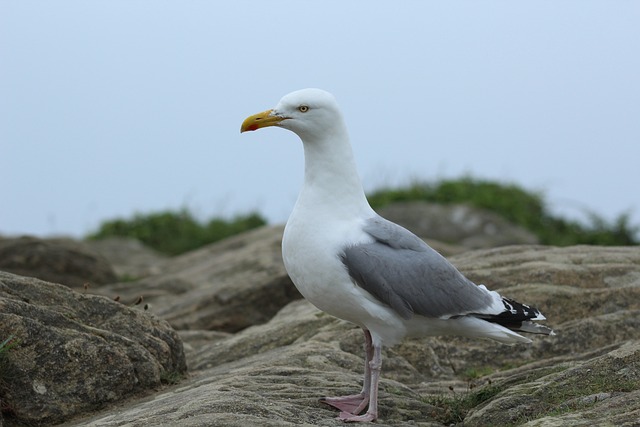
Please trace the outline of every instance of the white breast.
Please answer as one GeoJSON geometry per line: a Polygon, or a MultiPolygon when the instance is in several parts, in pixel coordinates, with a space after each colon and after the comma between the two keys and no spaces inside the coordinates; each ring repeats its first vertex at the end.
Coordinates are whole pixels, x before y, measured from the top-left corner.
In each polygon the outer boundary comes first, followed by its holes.
{"type": "Polygon", "coordinates": [[[395,341],[405,334],[403,322],[389,307],[383,305],[374,297],[353,282],[340,258],[345,242],[358,243],[369,242],[373,239],[361,230],[361,223],[343,223],[333,222],[329,225],[322,226],[322,221],[313,227],[309,221],[299,222],[296,215],[292,215],[285,229],[282,248],[285,267],[296,287],[304,297],[319,309],[336,317],[349,321],[374,332],[387,342],[395,341]]]}

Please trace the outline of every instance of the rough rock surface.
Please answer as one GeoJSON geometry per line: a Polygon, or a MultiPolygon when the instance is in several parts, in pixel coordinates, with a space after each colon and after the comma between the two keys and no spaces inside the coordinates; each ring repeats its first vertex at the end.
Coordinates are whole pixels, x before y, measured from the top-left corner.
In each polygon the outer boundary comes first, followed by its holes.
{"type": "Polygon", "coordinates": [[[141,278],[159,273],[159,265],[168,259],[168,258],[145,246],[139,241],[135,239],[122,237],[111,237],[106,239],[94,240],[85,242],[90,248],[107,259],[113,267],[119,280],[127,279],[131,280],[141,278]]]}
{"type": "MultiPolygon", "coordinates": [[[[336,426],[344,424],[335,420],[336,411],[318,402],[320,396],[353,393],[360,388],[362,364],[360,331],[316,310],[303,300],[287,305],[270,323],[247,329],[231,337],[207,344],[191,356],[192,376],[178,386],[120,408],[70,423],[75,426],[88,425],[94,426],[145,425],[225,426],[264,425],[270,426],[303,425],[336,426]]],[[[640,405],[638,367],[640,360],[640,340],[618,343],[595,352],[539,359],[530,350],[547,346],[544,338],[536,339],[532,346],[507,347],[484,342],[485,351],[490,353],[493,347],[515,352],[509,359],[520,367],[504,369],[470,383],[467,375],[452,373],[447,360],[448,351],[464,347],[465,342],[455,343],[432,337],[421,341],[423,365],[411,363],[403,348],[387,349],[384,353],[384,366],[380,400],[380,420],[376,425],[403,426],[407,425],[438,426],[460,423],[467,410],[471,409],[464,422],[474,426],[503,425],[519,425],[535,419],[562,420],[571,415],[584,423],[559,425],[584,425],[590,418],[597,425],[605,425],[608,419],[616,420],[616,425],[632,425],[640,405]],[[478,383],[477,388],[469,389],[471,383],[478,383]]],[[[466,368],[485,367],[471,363],[466,368]]]]}
{"type": "Polygon", "coordinates": [[[384,217],[403,226],[418,235],[439,241],[474,249],[519,244],[535,244],[539,242],[536,236],[522,227],[512,224],[496,213],[464,204],[439,204],[416,201],[417,202],[397,202],[379,209],[379,213],[384,217]]]}
{"type": "MultiPolygon", "coordinates": [[[[470,277],[515,298],[540,306],[559,335],[552,337],[533,336],[534,344],[507,346],[492,342],[454,337],[433,337],[408,341],[384,351],[379,426],[402,426],[487,425],[568,426],[605,425],[638,426],[640,403],[640,248],[514,246],[490,250],[467,252],[451,258],[470,277]]],[[[192,376],[169,390],[84,419],[71,421],[69,425],[113,426],[182,425],[188,426],[301,425],[338,426],[336,411],[318,402],[317,397],[357,392],[362,380],[362,338],[360,330],[320,312],[304,301],[291,302],[270,321],[232,334],[207,331],[182,331],[192,376]]]]}
{"type": "Polygon", "coordinates": [[[42,239],[31,237],[21,237],[19,238],[8,238],[0,240],[0,270],[6,271],[25,276],[34,277],[51,282],[64,284],[71,287],[81,288],[86,283],[97,285],[114,282],[116,278],[115,272],[108,261],[84,243],[66,239],[42,239]]]}
{"type": "Polygon", "coordinates": [[[609,347],[603,355],[594,355],[585,361],[557,361],[553,364],[548,363],[534,370],[522,371],[496,381],[497,394],[486,404],[471,411],[465,419],[465,426],[478,427],[489,425],[504,425],[523,424],[527,426],[609,425],[620,426],[637,426],[640,422],[640,341],[636,340],[609,347]]]}
{"type": "MultiPolygon", "coordinates": [[[[356,390],[361,379],[362,357],[360,353],[361,340],[358,332],[350,325],[320,312],[304,301],[298,301],[290,304],[267,324],[249,328],[231,337],[205,345],[191,359],[192,377],[175,388],[115,412],[102,414],[70,424],[78,425],[113,426],[128,423],[133,426],[153,425],[216,426],[244,426],[248,425],[287,426],[309,425],[336,426],[344,424],[335,420],[336,412],[317,401],[319,397],[332,393],[348,393],[356,390]]],[[[383,381],[382,411],[386,420],[379,425],[404,423],[403,418],[410,417],[418,419],[420,414],[438,410],[422,400],[420,396],[409,388],[387,376],[383,381]]],[[[415,369],[405,363],[389,370],[416,373],[415,369]]],[[[429,425],[428,420],[420,420],[423,425],[429,425]]]]}
{"type": "Polygon", "coordinates": [[[98,409],[133,395],[159,387],[165,382],[175,380],[187,371],[181,340],[166,322],[140,310],[130,308],[100,296],[81,294],[61,285],[49,283],[0,271],[0,343],[13,335],[14,348],[0,353],[0,408],[5,418],[5,425],[43,425],[63,421],[78,413],[98,409]]]}
{"type": "MultiPolygon", "coordinates": [[[[551,337],[534,336],[532,345],[507,346],[492,342],[454,337],[431,337],[408,341],[384,351],[378,426],[467,426],[518,425],[535,426],[640,425],[640,248],[579,247],[559,248],[527,245],[465,252],[449,258],[469,277],[518,300],[539,306],[558,335],[551,337]]],[[[68,426],[197,426],[296,425],[340,426],[336,411],[318,402],[319,397],[357,392],[362,385],[362,333],[356,327],[322,313],[297,297],[286,280],[280,257],[280,229],[266,227],[161,263],[159,274],[136,282],[107,285],[103,290],[131,299],[142,293],[156,315],[170,319],[182,338],[190,373],[177,384],[83,416],[81,407],[68,426]],[[231,329],[232,319],[242,319],[231,329]]],[[[7,418],[4,425],[13,425],[15,418],[7,418]]]]}
{"type": "Polygon", "coordinates": [[[262,227],[168,260],[160,266],[156,275],[132,282],[118,283],[95,290],[110,297],[120,296],[123,301],[133,301],[141,295],[151,304],[153,311],[166,320],[176,329],[202,329],[234,332],[255,324],[267,322],[277,311],[288,303],[301,297],[286,273],[281,258],[281,247],[282,227],[262,227]]]}

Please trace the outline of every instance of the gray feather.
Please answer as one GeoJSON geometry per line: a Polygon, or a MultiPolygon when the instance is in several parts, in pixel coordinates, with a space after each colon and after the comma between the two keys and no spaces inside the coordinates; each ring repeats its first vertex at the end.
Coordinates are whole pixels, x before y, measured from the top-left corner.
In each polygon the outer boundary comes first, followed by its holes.
{"type": "Polygon", "coordinates": [[[491,295],[466,278],[448,261],[411,232],[379,216],[367,221],[363,229],[374,238],[375,242],[345,247],[342,259],[351,277],[357,284],[396,311],[402,318],[409,319],[414,314],[430,317],[447,317],[485,311],[492,302],[491,295]]]}

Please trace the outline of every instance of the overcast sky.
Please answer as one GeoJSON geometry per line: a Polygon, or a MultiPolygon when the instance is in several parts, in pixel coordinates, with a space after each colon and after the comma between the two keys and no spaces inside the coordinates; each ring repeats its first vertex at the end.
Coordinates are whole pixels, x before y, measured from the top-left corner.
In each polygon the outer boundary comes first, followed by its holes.
{"type": "Polygon", "coordinates": [[[586,208],[611,219],[630,209],[634,223],[640,223],[640,7],[639,1],[270,1],[54,1],[0,0],[0,234],[85,235],[106,219],[186,206],[203,218],[260,210],[271,222],[285,222],[301,187],[303,162],[301,145],[295,135],[276,127],[241,135],[238,128],[246,116],[274,106],[283,94],[305,87],[320,87],[335,94],[346,117],[359,169],[367,190],[422,179],[429,180],[467,175],[517,183],[529,189],[544,191],[555,212],[578,218],[586,208]]]}

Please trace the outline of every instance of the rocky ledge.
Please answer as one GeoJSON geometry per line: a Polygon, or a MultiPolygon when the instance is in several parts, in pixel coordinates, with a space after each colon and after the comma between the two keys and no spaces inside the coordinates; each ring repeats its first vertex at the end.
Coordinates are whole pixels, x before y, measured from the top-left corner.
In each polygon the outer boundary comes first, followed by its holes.
{"type": "MultiPolygon", "coordinates": [[[[159,260],[146,278],[77,289],[5,273],[0,274],[0,342],[13,335],[12,348],[0,352],[0,404],[5,426],[61,424],[72,426],[233,426],[340,425],[335,411],[317,401],[320,396],[358,392],[362,379],[362,333],[352,325],[323,314],[298,297],[282,267],[279,251],[280,227],[266,227],[172,259],[159,260]],[[143,304],[130,306],[142,294],[143,304]]],[[[449,258],[470,278],[511,297],[539,306],[558,335],[551,337],[534,337],[534,344],[507,346],[492,342],[452,337],[435,337],[408,341],[384,351],[378,426],[479,426],[502,425],[547,426],[640,426],[640,247],[552,247],[521,245],[463,252],[449,258]]]]}

